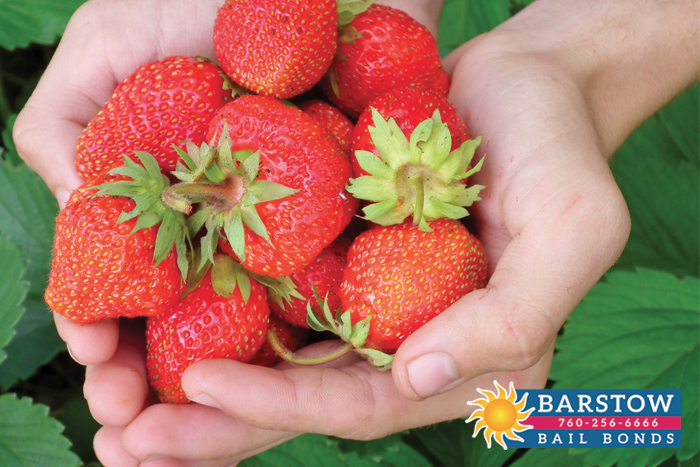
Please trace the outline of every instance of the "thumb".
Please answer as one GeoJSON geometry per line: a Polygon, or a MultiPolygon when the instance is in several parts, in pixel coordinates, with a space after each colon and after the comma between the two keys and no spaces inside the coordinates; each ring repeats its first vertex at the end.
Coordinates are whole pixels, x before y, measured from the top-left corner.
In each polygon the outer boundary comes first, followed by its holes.
{"type": "Polygon", "coordinates": [[[558,218],[553,225],[536,224],[522,229],[506,246],[486,287],[467,294],[406,339],[396,353],[392,370],[394,383],[402,394],[415,400],[438,394],[486,373],[505,371],[520,371],[530,368],[549,352],[560,328],[570,313],[621,253],[627,231],[623,215],[618,229],[605,215],[592,222],[590,214],[585,208],[573,219],[558,218]],[[604,235],[597,222],[609,222],[604,235]]]}

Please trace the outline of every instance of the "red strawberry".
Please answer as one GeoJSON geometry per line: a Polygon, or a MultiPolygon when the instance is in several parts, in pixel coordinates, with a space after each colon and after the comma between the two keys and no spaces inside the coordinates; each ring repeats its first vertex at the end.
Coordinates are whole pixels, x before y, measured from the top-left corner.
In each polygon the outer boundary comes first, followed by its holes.
{"type": "Polygon", "coordinates": [[[409,223],[385,227],[375,226],[356,238],[348,254],[348,261],[340,291],[342,309],[350,314],[352,324],[356,326],[361,322],[369,318],[369,333],[360,347],[393,354],[405,338],[467,293],[484,285],[486,277],[486,258],[480,242],[458,221],[443,219],[429,223],[433,232],[423,232],[409,223]]]}
{"type": "MultiPolygon", "coordinates": [[[[352,141],[353,123],[338,109],[332,105],[318,99],[315,99],[301,104],[299,107],[304,113],[317,122],[329,132],[338,143],[341,149],[347,156],[351,161],[350,152],[352,141]]],[[[359,205],[359,201],[345,190],[339,196],[339,202],[344,208],[345,215],[342,222],[342,231],[348,226],[354,217],[359,205]]]]}
{"type": "Polygon", "coordinates": [[[73,192],[66,206],[57,216],[53,252],[53,259],[45,300],[51,310],[78,322],[90,322],[108,318],[146,316],[157,314],[173,306],[183,290],[186,259],[184,254],[185,222],[183,215],[169,210],[159,201],[160,195],[167,185],[167,180],[160,172],[155,160],[139,153],[140,160],[145,168],[127,159],[127,165],[114,170],[119,174],[94,179],[73,192]],[[127,191],[139,198],[138,202],[123,196],[127,191]],[[141,205],[141,199],[148,199],[152,200],[141,205]],[[103,185],[95,189],[95,185],[104,181],[103,185]],[[132,180],[123,175],[130,173],[132,180]]]}
{"type": "Polygon", "coordinates": [[[240,85],[256,93],[286,99],[300,94],[312,88],[321,78],[329,67],[337,48],[338,18],[336,0],[310,0],[302,2],[291,0],[228,0],[218,11],[215,22],[213,39],[216,56],[227,75],[240,85]]]}
{"type": "MultiPolygon", "coordinates": [[[[373,108],[386,120],[393,118],[406,137],[410,139],[413,130],[423,121],[431,118],[437,109],[440,113],[441,119],[447,126],[450,132],[451,140],[451,151],[456,150],[461,144],[471,138],[467,127],[457,111],[445,97],[430,89],[419,86],[408,87],[395,89],[382,94],[371,102],[366,110],[359,117],[352,136],[352,154],[359,150],[372,152],[379,156],[379,152],[373,142],[369,127],[373,126],[373,120],[371,108],[373,108]]],[[[370,175],[359,166],[357,160],[353,155],[353,173],[355,177],[370,175]]]]}
{"type": "Polygon", "coordinates": [[[447,90],[445,84],[449,81],[441,65],[441,61],[436,41],[427,29],[402,11],[381,5],[372,5],[364,12],[359,14],[348,24],[341,28],[338,38],[338,50],[327,74],[321,81],[322,89],[332,102],[350,115],[355,117],[365,110],[371,101],[382,93],[392,89],[414,85],[420,85],[447,94],[447,90]]]}
{"type": "Polygon", "coordinates": [[[149,318],[146,329],[147,351],[147,370],[149,381],[161,401],[167,403],[188,403],[187,398],[180,384],[181,377],[188,366],[197,361],[214,358],[223,358],[246,362],[253,358],[263,344],[269,321],[269,311],[265,289],[254,280],[250,280],[250,294],[246,302],[239,287],[235,288],[230,296],[221,296],[215,291],[212,282],[212,271],[207,271],[199,285],[168,311],[149,318]]]}
{"type": "MultiPolygon", "coordinates": [[[[292,352],[304,345],[308,336],[308,330],[290,325],[273,314],[270,317],[268,332],[273,331],[279,343],[287,349],[292,352]]],[[[248,363],[255,365],[270,367],[282,361],[268,341],[266,340],[260,349],[256,354],[248,363]]]]}
{"type": "Polygon", "coordinates": [[[77,140],[77,171],[83,178],[88,179],[121,163],[123,153],[132,156],[135,150],[148,152],[154,156],[164,171],[175,169],[178,157],[172,146],[187,140],[199,144],[203,141],[209,121],[217,110],[231,98],[231,89],[227,89],[226,80],[218,65],[197,58],[177,56],[168,58],[142,66],[120,84],[98,114],[89,123],[77,140]]]}
{"type": "Polygon", "coordinates": [[[340,238],[327,247],[310,263],[300,270],[289,276],[296,289],[295,295],[285,299],[271,292],[270,297],[270,307],[273,313],[280,317],[283,321],[298,327],[309,328],[307,321],[307,304],[310,299],[312,304],[316,304],[315,294],[322,298],[326,298],[330,307],[334,309],[340,308],[340,300],[338,293],[347,261],[347,254],[350,244],[348,240],[340,238]]]}
{"type": "MultiPolygon", "coordinates": [[[[241,97],[223,107],[212,121],[207,138],[220,146],[206,150],[216,152],[215,165],[204,171],[194,166],[189,171],[175,172],[185,183],[173,186],[171,192],[176,197],[182,195],[201,201],[197,216],[209,230],[202,243],[203,257],[210,257],[218,241],[223,250],[240,260],[247,269],[258,274],[274,277],[290,275],[310,262],[341,233],[350,217],[352,206],[345,188],[351,172],[350,162],[323,128],[297,108],[288,106],[271,97],[250,95],[241,97]],[[197,182],[196,177],[207,173],[205,183],[197,182]],[[218,141],[226,128],[229,136],[218,141]]],[[[212,159],[209,153],[195,157],[205,164],[212,159]]]]}
{"type": "Polygon", "coordinates": [[[351,120],[341,111],[336,107],[319,99],[314,99],[300,104],[299,108],[307,115],[318,122],[332,134],[343,151],[349,153],[352,145],[352,135],[354,126],[351,120]]]}

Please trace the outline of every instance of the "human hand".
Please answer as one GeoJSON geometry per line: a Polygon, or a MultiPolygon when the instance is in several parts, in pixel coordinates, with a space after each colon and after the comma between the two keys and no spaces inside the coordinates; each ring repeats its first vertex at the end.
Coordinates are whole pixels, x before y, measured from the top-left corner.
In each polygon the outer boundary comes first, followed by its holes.
{"type": "MultiPolygon", "coordinates": [[[[623,247],[630,224],[625,206],[597,143],[598,137],[585,107],[581,107],[582,92],[562,68],[543,66],[536,57],[505,48],[496,36],[483,38],[451,57],[446,63],[453,75],[453,99],[464,116],[469,108],[471,132],[483,135],[488,164],[475,181],[489,186],[484,199],[473,207],[480,234],[492,263],[492,278],[486,289],[469,294],[406,340],[396,355],[392,374],[373,371],[366,363],[353,358],[330,368],[298,368],[285,364],[271,370],[223,360],[199,362],[188,369],[183,378],[183,387],[193,400],[230,416],[226,429],[215,430],[208,426],[212,413],[201,407],[176,408],[160,405],[149,407],[119,434],[126,453],[136,460],[162,456],[161,465],[227,465],[267,447],[277,431],[279,441],[295,433],[312,432],[357,439],[372,439],[405,429],[469,415],[466,401],[474,397],[476,387],[490,387],[493,380],[512,381],[519,387],[541,387],[546,379],[557,329],[579,300],[613,262],[623,247]],[[236,438],[243,436],[249,444],[230,444],[227,440],[236,438]],[[519,72],[526,64],[531,68],[530,81],[519,72]],[[560,78],[561,86],[541,87],[554,78],[560,78]],[[569,119],[551,119],[552,114],[570,115],[569,119]],[[505,92],[524,98],[502,99],[505,92]]],[[[320,349],[305,349],[320,354],[320,349]]]]}
{"type": "MultiPolygon", "coordinates": [[[[72,18],[51,62],[30,99],[16,120],[13,137],[19,153],[29,166],[39,174],[63,207],[71,191],[84,182],[75,170],[76,140],[87,124],[97,113],[121,81],[141,65],[172,55],[198,55],[214,57],[211,34],[218,1],[158,0],[143,1],[121,0],[90,0],[81,7],[72,18]]],[[[87,366],[87,381],[86,396],[95,419],[106,425],[124,426],[144,407],[147,392],[136,375],[145,371],[145,364],[127,366],[122,373],[120,362],[133,353],[134,329],[127,324],[127,335],[120,335],[118,320],[106,320],[90,324],[78,324],[54,313],[56,328],[74,359],[87,366]]]]}
{"type": "MultiPolygon", "coordinates": [[[[519,387],[541,385],[546,375],[556,326],[614,259],[625,238],[626,211],[603,160],[624,137],[624,131],[610,131],[598,114],[592,119],[586,104],[588,97],[579,78],[559,62],[548,63],[545,53],[528,53],[520,47],[505,47],[504,28],[497,34],[482,38],[455,53],[446,63],[454,78],[452,100],[469,120],[473,134],[483,134],[488,163],[478,181],[489,186],[488,196],[473,209],[480,226],[479,234],[492,258],[493,277],[486,290],[469,295],[405,342],[397,355],[394,372],[396,387],[388,374],[372,373],[363,362],[347,362],[342,368],[270,370],[229,362],[202,362],[188,371],[182,383],[193,397],[202,392],[213,396],[226,414],[199,406],[177,407],[157,405],[149,408],[126,429],[103,430],[96,443],[98,448],[123,442],[131,462],[113,465],[134,465],[153,454],[193,460],[190,465],[225,465],[292,436],[291,431],[310,431],[362,439],[377,437],[405,428],[466,415],[465,401],[474,395],[473,388],[489,386],[492,380],[514,380],[519,387]],[[418,363],[417,356],[436,351],[452,355],[459,378],[454,389],[420,403],[400,398],[400,393],[418,400],[435,389],[408,384],[407,362],[418,363]],[[496,375],[488,373],[476,381],[470,377],[503,367],[524,368],[535,361],[539,362],[527,371],[496,375]],[[565,161],[585,170],[581,181],[568,188],[567,175],[581,175],[567,167],[565,161]],[[352,397],[359,411],[342,416],[346,411],[337,409],[352,397]],[[553,193],[582,197],[565,210],[566,203],[553,193]],[[298,404],[285,405],[285,395],[297,397],[298,404]],[[444,332],[463,325],[464,335],[444,332]],[[608,217],[618,222],[611,227],[599,219],[608,217]],[[319,381],[323,381],[328,395],[319,392],[319,381]],[[509,62],[518,66],[517,73],[507,70],[509,62]],[[243,389],[232,395],[226,385],[243,389]],[[522,286],[513,286],[510,280],[523,279],[522,286]],[[569,248],[583,238],[583,248],[569,248]],[[571,292],[560,289],[568,284],[570,278],[571,292]],[[582,270],[570,271],[580,261],[582,270]],[[591,226],[591,209],[597,215],[591,226]],[[513,110],[527,108],[520,116],[513,110]],[[527,216],[542,222],[536,226],[527,216]],[[519,308],[518,314],[512,314],[515,303],[519,308]],[[536,116],[551,118],[542,123],[536,116]],[[544,260],[534,261],[544,251],[544,260]],[[431,330],[440,334],[431,340],[431,330]],[[474,335],[474,343],[463,342],[474,335]],[[595,245],[607,245],[601,252],[595,245]],[[554,191],[542,190],[540,183],[554,191]],[[556,219],[568,221],[563,227],[556,219]],[[596,207],[595,200],[606,202],[596,207]],[[547,199],[542,206],[535,201],[547,199]]],[[[171,459],[148,465],[187,465],[171,459]]],[[[429,364],[421,366],[435,379],[436,374],[429,364]]]]}
{"type": "MultiPolygon", "coordinates": [[[[257,368],[230,361],[203,361],[192,366],[183,377],[183,389],[196,401],[219,409],[237,420],[268,430],[280,430],[280,440],[291,431],[320,433],[355,439],[372,439],[407,428],[468,415],[465,402],[475,395],[474,388],[490,386],[492,380],[513,381],[517,387],[541,386],[545,381],[556,332],[573,308],[620,254],[629,231],[629,215],[606,160],[637,124],[698,76],[697,66],[683,54],[660,54],[654,43],[636,40],[609,26],[619,17],[636,18],[634,2],[620,4],[621,12],[593,5],[592,10],[573,3],[539,1],[513,20],[457,50],[444,62],[454,81],[450,98],[467,120],[474,135],[483,134],[482,150],[487,154],[487,163],[474,181],[488,186],[483,199],[473,207],[479,233],[491,261],[492,276],[486,288],[469,294],[408,338],[397,353],[391,375],[370,370],[364,362],[350,361],[338,368],[257,368]],[[612,43],[609,35],[626,37],[627,41],[612,43]],[[578,30],[565,20],[575,11],[575,20],[578,30]],[[678,71],[661,80],[658,74],[671,69],[678,71]],[[647,48],[644,54],[633,53],[642,43],[647,48]],[[645,98],[629,100],[635,94],[645,98]]],[[[198,420],[156,405],[145,411],[121,433],[124,447],[137,459],[153,454],[180,459],[187,439],[162,424],[161,418],[167,410],[169,425],[196,429],[198,420]],[[158,440],[144,440],[147,432],[159,431],[158,440]]],[[[261,444],[248,445],[244,450],[226,447],[225,436],[210,431],[214,444],[185,451],[200,460],[185,465],[227,465],[245,456],[261,444]]],[[[667,28],[688,13],[680,8],[655,12],[650,20],[665,32],[661,49],[668,51],[688,40],[687,30],[667,28]]],[[[160,465],[180,465],[173,458],[160,465]]]]}

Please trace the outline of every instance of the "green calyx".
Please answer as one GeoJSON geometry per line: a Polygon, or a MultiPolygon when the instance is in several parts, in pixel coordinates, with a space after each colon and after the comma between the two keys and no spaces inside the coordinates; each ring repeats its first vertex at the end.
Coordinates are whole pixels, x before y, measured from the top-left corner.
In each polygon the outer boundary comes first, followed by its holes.
{"type": "Polygon", "coordinates": [[[307,300],[298,290],[297,286],[295,285],[290,277],[282,276],[275,278],[264,276],[256,277],[259,276],[255,273],[253,277],[267,288],[268,296],[269,299],[280,307],[280,309],[285,310],[287,305],[294,299],[303,300],[307,300]]]}
{"type": "Polygon", "coordinates": [[[220,238],[224,235],[241,262],[245,261],[245,227],[271,244],[267,229],[255,208],[257,204],[281,199],[294,194],[298,191],[273,182],[258,178],[260,162],[260,152],[247,150],[235,152],[231,150],[228,133],[225,127],[219,145],[213,146],[205,143],[199,147],[188,143],[187,152],[177,149],[182,161],[172,174],[181,181],[164,191],[163,202],[172,208],[191,215],[187,218],[187,226],[192,236],[205,227],[206,232],[201,239],[201,253],[200,269],[206,260],[214,263],[214,255],[220,238]]]}
{"type": "Polygon", "coordinates": [[[392,355],[374,349],[364,348],[370,329],[371,316],[358,322],[353,325],[351,321],[351,314],[349,310],[344,311],[340,309],[335,312],[331,311],[326,298],[322,299],[315,293],[316,300],[321,311],[321,315],[313,308],[310,301],[307,305],[307,322],[312,329],[319,332],[328,331],[336,335],[343,341],[352,346],[353,350],[366,359],[374,367],[383,371],[391,369],[393,359],[392,355]]]}
{"type": "Polygon", "coordinates": [[[213,253],[214,261],[202,260],[202,250],[198,248],[193,251],[193,263],[199,263],[201,267],[191,268],[186,281],[187,286],[181,295],[181,299],[198,287],[207,273],[211,271],[211,281],[214,292],[218,295],[224,297],[231,297],[238,288],[245,303],[249,301],[252,291],[251,281],[255,281],[266,287],[271,288],[276,286],[278,279],[266,277],[249,271],[227,254],[219,252],[213,253]]]}
{"type": "Polygon", "coordinates": [[[123,212],[117,220],[121,223],[137,218],[132,234],[142,229],[159,225],[156,237],[153,260],[156,266],[163,262],[174,246],[177,254],[177,264],[183,279],[187,276],[188,266],[187,247],[190,242],[190,238],[184,213],[172,208],[162,201],[162,195],[170,186],[169,178],[163,175],[155,158],[151,154],[136,151],[135,156],[139,159],[140,164],[124,155],[124,165],[111,169],[110,174],[125,176],[127,180],[110,181],[94,187],[97,191],[95,196],[113,196],[131,198],[136,205],[132,210],[123,212]]]}
{"type": "Polygon", "coordinates": [[[329,331],[337,336],[346,343],[330,353],[314,357],[303,357],[298,355],[286,348],[281,343],[272,329],[268,330],[267,341],[277,355],[285,361],[304,366],[314,366],[330,362],[342,357],[353,351],[365,358],[371,365],[382,371],[390,370],[393,362],[393,356],[380,351],[364,347],[370,330],[370,316],[352,326],[350,311],[337,310],[335,313],[331,311],[327,301],[327,296],[322,300],[314,290],[315,299],[321,312],[320,314],[315,311],[310,299],[307,304],[307,322],[313,330],[321,332],[329,331]]]}
{"type": "Polygon", "coordinates": [[[370,175],[351,179],[347,190],[357,198],[373,202],[363,209],[364,218],[382,226],[399,224],[411,215],[414,224],[424,231],[432,231],[426,222],[442,218],[459,219],[469,215],[467,208],[480,199],[479,193],[485,187],[481,185],[468,186],[462,181],[482,169],[483,157],[474,167],[470,168],[476,149],[480,143],[481,137],[468,140],[452,152],[452,138],[447,124],[443,123],[438,110],[429,118],[418,124],[408,140],[393,118],[386,120],[372,107],[373,126],[368,127],[374,145],[379,153],[379,157],[369,151],[356,151],[355,155],[360,167],[370,175]]]}
{"type": "Polygon", "coordinates": [[[338,14],[338,25],[340,29],[353,21],[356,16],[366,11],[373,4],[374,0],[337,0],[338,14]]]}

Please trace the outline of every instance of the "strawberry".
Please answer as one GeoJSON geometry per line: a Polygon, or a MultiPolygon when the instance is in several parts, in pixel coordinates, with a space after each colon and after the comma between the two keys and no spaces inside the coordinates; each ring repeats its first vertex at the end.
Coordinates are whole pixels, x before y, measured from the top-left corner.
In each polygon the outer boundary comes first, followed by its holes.
{"type": "Polygon", "coordinates": [[[319,99],[314,99],[300,103],[299,108],[307,115],[317,121],[330,132],[337,141],[342,150],[349,153],[352,146],[352,137],[354,126],[351,120],[342,112],[336,107],[319,99]]]}
{"type": "Polygon", "coordinates": [[[350,245],[349,241],[341,237],[327,247],[310,263],[300,270],[289,276],[295,288],[295,294],[283,298],[272,291],[270,295],[270,305],[271,311],[285,322],[298,327],[309,328],[307,321],[307,303],[315,304],[314,298],[315,294],[326,299],[333,309],[340,307],[340,300],[338,293],[347,261],[347,253],[350,245]]]}
{"type": "Polygon", "coordinates": [[[147,354],[146,366],[150,385],[156,392],[161,402],[181,404],[189,402],[180,384],[181,377],[188,366],[197,361],[214,358],[223,358],[246,362],[252,359],[263,344],[269,321],[269,311],[265,289],[253,279],[249,280],[249,288],[233,287],[228,293],[217,291],[216,276],[213,280],[214,268],[206,271],[199,284],[171,309],[147,319],[146,332],[147,354]],[[247,290],[246,297],[242,294],[247,290]]]}
{"type": "Polygon", "coordinates": [[[481,138],[469,139],[468,130],[456,111],[445,98],[430,90],[414,86],[391,91],[377,98],[363,114],[355,127],[353,139],[354,172],[357,177],[352,179],[347,189],[354,197],[371,202],[362,209],[366,219],[381,225],[399,224],[412,215],[414,224],[428,232],[427,221],[443,218],[459,219],[468,215],[467,208],[479,199],[479,193],[484,187],[480,185],[467,186],[466,179],[481,168],[483,158],[472,168],[471,163],[481,138]]]}
{"type": "MultiPolygon", "coordinates": [[[[339,320],[326,325],[316,314],[309,314],[316,330],[331,330],[356,347],[378,367],[389,367],[392,355],[408,336],[470,291],[484,286],[486,275],[486,260],[482,244],[458,221],[446,219],[430,222],[431,232],[424,232],[408,222],[387,227],[375,226],[358,236],[351,246],[340,292],[343,314],[339,320]]],[[[323,320],[334,320],[329,306],[324,305],[323,320]]]]}
{"type": "Polygon", "coordinates": [[[341,27],[338,37],[338,50],[329,70],[321,81],[321,87],[332,103],[354,118],[364,111],[372,100],[382,93],[395,88],[418,85],[430,88],[447,95],[449,79],[442,67],[436,41],[427,29],[404,12],[387,6],[373,4],[347,24],[341,27]]]}
{"type": "Polygon", "coordinates": [[[225,72],[237,83],[255,93],[285,99],[298,95],[312,88],[322,77],[331,63],[337,47],[338,21],[336,0],[309,0],[302,2],[290,0],[227,0],[217,13],[214,27],[213,42],[216,56],[225,72]]]}
{"type": "MultiPolygon", "coordinates": [[[[353,132],[351,149],[353,154],[359,150],[372,152],[379,157],[379,152],[373,142],[369,127],[373,126],[372,107],[386,120],[393,118],[408,140],[413,131],[423,121],[431,118],[437,109],[440,113],[441,119],[448,127],[451,138],[451,151],[456,150],[461,144],[470,139],[469,130],[457,111],[444,96],[430,89],[419,86],[412,86],[396,89],[383,93],[372,101],[369,106],[359,117],[353,132]]],[[[353,173],[355,177],[369,174],[360,167],[356,159],[353,155],[353,173]]]]}
{"type": "MultiPolygon", "coordinates": [[[[290,325],[271,313],[268,332],[273,331],[280,344],[290,351],[294,351],[303,346],[308,336],[308,330],[290,325]]],[[[261,366],[270,367],[283,360],[277,354],[268,341],[266,340],[260,349],[248,363],[261,366]]]]}
{"type": "Polygon", "coordinates": [[[153,155],[165,172],[175,169],[178,157],[172,146],[187,140],[198,144],[203,142],[209,121],[217,110],[226,102],[231,100],[232,92],[220,68],[212,62],[197,58],[176,56],[166,58],[140,67],[123,81],[119,85],[97,115],[89,123],[78,139],[76,164],[78,173],[86,180],[121,163],[123,153],[132,156],[135,150],[145,151],[153,155]]]}
{"type": "MultiPolygon", "coordinates": [[[[354,124],[338,109],[332,105],[318,99],[303,102],[299,106],[300,110],[317,122],[330,133],[341,149],[351,162],[350,154],[354,124]]],[[[350,224],[355,214],[359,207],[359,201],[345,190],[340,193],[338,202],[343,206],[345,214],[341,223],[342,226],[341,231],[350,224]]]]}
{"type": "Polygon", "coordinates": [[[159,199],[169,181],[161,174],[155,159],[143,153],[137,153],[142,166],[125,157],[125,166],[114,169],[113,173],[96,178],[74,191],[56,220],[52,263],[45,299],[51,310],[75,321],[85,323],[107,318],[146,316],[157,314],[175,305],[184,287],[183,277],[186,272],[185,244],[186,232],[184,216],[167,208],[159,199]]]}
{"type": "Polygon", "coordinates": [[[206,147],[190,161],[190,168],[174,172],[184,183],[172,186],[165,197],[176,201],[184,196],[191,201],[200,201],[192,223],[208,229],[202,240],[203,258],[210,258],[218,243],[223,251],[238,259],[245,268],[257,274],[274,277],[287,276],[304,267],[340,234],[350,219],[354,204],[345,190],[351,171],[349,160],[323,128],[297,108],[288,106],[271,97],[251,95],[238,98],[222,108],[212,121],[206,138],[219,146],[206,147]]]}

